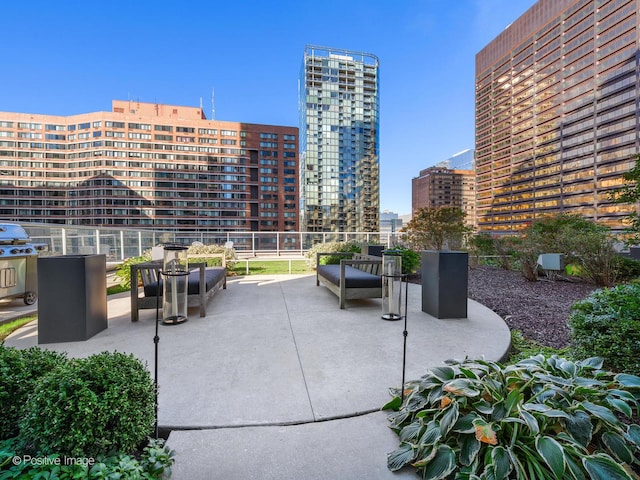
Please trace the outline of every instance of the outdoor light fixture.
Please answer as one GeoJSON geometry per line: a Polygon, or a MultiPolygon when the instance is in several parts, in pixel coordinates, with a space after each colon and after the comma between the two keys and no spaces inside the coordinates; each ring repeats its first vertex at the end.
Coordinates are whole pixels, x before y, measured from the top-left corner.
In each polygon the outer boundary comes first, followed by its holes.
{"type": "Polygon", "coordinates": [[[382,319],[394,321],[402,319],[402,285],[403,281],[402,268],[402,257],[398,251],[390,250],[384,250],[382,257],[382,319]]]}
{"type": "Polygon", "coordinates": [[[188,321],[187,312],[188,278],[189,273],[188,268],[187,247],[182,245],[174,244],[169,244],[164,246],[164,252],[163,269],[161,274],[164,278],[163,287],[163,323],[173,325],[188,321]]]}
{"type": "Polygon", "coordinates": [[[382,319],[396,321],[404,318],[403,343],[403,356],[401,394],[401,404],[404,403],[404,392],[406,365],[406,360],[407,338],[408,334],[407,327],[408,305],[408,276],[402,273],[402,258],[399,251],[391,250],[384,250],[382,258],[382,265],[383,269],[382,278],[383,283],[382,304],[382,319]]]}

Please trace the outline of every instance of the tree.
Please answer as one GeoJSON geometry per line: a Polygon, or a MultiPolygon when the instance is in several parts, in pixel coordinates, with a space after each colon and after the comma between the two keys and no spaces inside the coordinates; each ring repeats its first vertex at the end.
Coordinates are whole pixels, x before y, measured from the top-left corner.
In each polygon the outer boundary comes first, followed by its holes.
{"type": "Polygon", "coordinates": [[[464,236],[469,230],[464,223],[464,219],[466,215],[459,207],[445,206],[441,207],[425,207],[418,210],[406,227],[400,231],[407,233],[407,239],[412,248],[416,250],[422,250],[426,249],[439,250],[455,248],[460,248],[464,236]]]}
{"type": "Polygon", "coordinates": [[[615,202],[623,204],[632,204],[636,206],[636,211],[629,214],[627,220],[629,225],[625,232],[629,235],[628,243],[636,245],[640,243],[640,216],[638,213],[638,204],[640,201],[640,154],[636,158],[635,166],[630,170],[622,175],[623,179],[627,182],[624,186],[614,190],[609,197],[615,202]]]}

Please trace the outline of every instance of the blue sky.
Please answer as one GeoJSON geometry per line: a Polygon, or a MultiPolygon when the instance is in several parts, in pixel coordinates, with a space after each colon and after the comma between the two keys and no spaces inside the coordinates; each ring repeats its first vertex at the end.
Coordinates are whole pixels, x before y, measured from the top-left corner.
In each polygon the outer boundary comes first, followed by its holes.
{"type": "Polygon", "coordinates": [[[278,1],[220,0],[198,1],[73,0],[3,2],[0,92],[0,111],[66,115],[111,109],[111,99],[136,100],[198,107],[201,100],[209,118],[211,111],[211,90],[215,88],[215,119],[298,126],[297,83],[305,44],[369,52],[380,57],[381,208],[404,214],[411,211],[411,180],[421,170],[474,145],[474,82],[475,54],[536,1],[532,0],[324,0],[315,3],[304,0],[278,1]]]}

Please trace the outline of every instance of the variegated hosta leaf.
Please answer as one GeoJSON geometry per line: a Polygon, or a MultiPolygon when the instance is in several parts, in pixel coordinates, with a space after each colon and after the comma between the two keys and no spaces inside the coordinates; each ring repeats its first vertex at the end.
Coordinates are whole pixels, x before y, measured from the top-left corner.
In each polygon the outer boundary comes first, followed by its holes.
{"type": "Polygon", "coordinates": [[[419,445],[423,446],[426,445],[433,445],[441,439],[442,435],[439,423],[432,420],[426,425],[426,429],[419,441],[419,445]]]}
{"type": "Polygon", "coordinates": [[[640,426],[636,424],[633,424],[628,426],[627,431],[625,435],[626,440],[627,439],[638,447],[640,447],[640,426]]]}
{"type": "Polygon", "coordinates": [[[568,475],[574,480],[586,480],[583,470],[579,465],[570,455],[566,455],[567,471],[568,475]]]}
{"type": "Polygon", "coordinates": [[[622,462],[629,464],[633,463],[634,457],[632,452],[627,446],[625,440],[622,436],[612,432],[604,432],[602,435],[602,440],[605,445],[614,456],[622,462]]]}
{"type": "Polygon", "coordinates": [[[555,477],[559,479],[563,478],[566,463],[564,450],[560,444],[554,439],[548,436],[536,437],[536,448],[538,452],[552,471],[555,477]]]}
{"type": "Polygon", "coordinates": [[[458,433],[475,433],[475,428],[472,421],[480,417],[473,411],[468,414],[458,418],[458,419],[452,428],[451,431],[458,433]]]}
{"type": "Polygon", "coordinates": [[[456,456],[454,451],[449,445],[440,445],[437,450],[436,455],[423,467],[422,474],[422,478],[426,480],[438,480],[445,479],[448,475],[452,473],[456,466],[456,462],[455,460],[456,456]]]}
{"type": "Polygon", "coordinates": [[[523,409],[527,411],[531,411],[538,412],[542,413],[551,410],[551,407],[545,404],[537,403],[524,403],[522,406],[523,409]]]}
{"type": "Polygon", "coordinates": [[[476,439],[483,443],[491,445],[496,445],[498,442],[496,433],[493,428],[493,423],[488,423],[480,418],[473,421],[473,424],[475,428],[475,433],[476,439]]]}
{"type": "Polygon", "coordinates": [[[404,443],[396,450],[388,454],[387,462],[388,468],[392,471],[396,471],[400,469],[406,465],[414,460],[415,456],[415,449],[411,444],[404,443]]]}
{"type": "Polygon", "coordinates": [[[537,435],[540,431],[539,423],[535,416],[526,411],[522,409],[519,412],[520,417],[522,418],[528,427],[532,435],[537,435]]]}
{"type": "Polygon", "coordinates": [[[472,464],[476,458],[482,444],[475,436],[474,434],[465,434],[462,438],[460,445],[460,455],[459,453],[460,463],[463,465],[468,466],[472,464]]]}
{"type": "Polygon", "coordinates": [[[441,367],[435,367],[430,370],[431,375],[436,378],[444,382],[451,380],[455,377],[455,372],[453,368],[448,366],[443,366],[441,367]]]}
{"type": "Polygon", "coordinates": [[[578,362],[579,366],[584,369],[589,369],[598,370],[602,369],[603,363],[604,361],[602,357],[591,357],[578,362]]]}
{"type": "Polygon", "coordinates": [[[591,456],[587,456],[582,459],[583,466],[590,476],[592,480],[633,480],[629,473],[609,456],[605,454],[596,454],[591,456]]]}
{"type": "Polygon", "coordinates": [[[633,412],[630,406],[623,400],[609,396],[606,399],[607,403],[616,410],[624,415],[628,418],[632,418],[633,412]]]}
{"type": "Polygon", "coordinates": [[[414,467],[421,467],[426,465],[430,461],[434,458],[438,450],[432,446],[430,446],[424,449],[423,449],[422,453],[417,455],[416,460],[412,465],[414,467]]]}
{"type": "Polygon", "coordinates": [[[574,414],[565,419],[565,425],[569,434],[582,446],[587,447],[591,442],[593,427],[589,415],[583,411],[576,411],[574,414]]]}
{"type": "Polygon", "coordinates": [[[423,422],[419,420],[411,423],[403,428],[400,432],[399,437],[401,441],[407,442],[414,443],[421,434],[424,427],[423,422]]]}
{"type": "Polygon", "coordinates": [[[494,468],[496,478],[506,478],[512,470],[513,468],[510,457],[506,449],[502,446],[498,446],[491,449],[491,458],[494,468]]]}
{"type": "Polygon", "coordinates": [[[559,362],[558,366],[562,371],[566,373],[572,377],[576,375],[577,369],[577,367],[575,363],[570,361],[564,360],[563,360],[559,362]]]}
{"type": "Polygon", "coordinates": [[[459,415],[459,404],[455,401],[447,407],[443,412],[443,414],[440,419],[440,428],[443,436],[447,435],[454,425],[458,419],[459,415]]]}
{"type": "Polygon", "coordinates": [[[478,382],[471,379],[463,378],[458,378],[448,382],[443,386],[443,390],[454,394],[469,397],[475,397],[480,394],[480,390],[475,387],[478,382]]]}
{"type": "Polygon", "coordinates": [[[640,377],[634,375],[626,374],[619,374],[614,377],[619,383],[625,387],[630,388],[640,388],[640,377]]]}
{"type": "Polygon", "coordinates": [[[488,402],[483,399],[473,404],[473,407],[480,413],[486,415],[491,415],[493,412],[493,406],[488,402]]]}
{"type": "Polygon", "coordinates": [[[585,401],[580,404],[589,412],[598,418],[614,426],[619,426],[620,422],[614,414],[608,408],[585,401]]]}

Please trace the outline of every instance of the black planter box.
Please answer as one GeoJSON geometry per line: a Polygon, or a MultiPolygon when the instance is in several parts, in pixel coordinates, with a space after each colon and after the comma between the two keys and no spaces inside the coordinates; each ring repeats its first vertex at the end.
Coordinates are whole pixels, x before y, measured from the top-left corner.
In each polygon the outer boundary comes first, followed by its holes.
{"type": "Polygon", "coordinates": [[[67,256],[43,257],[38,258],[38,344],[87,340],[97,333],[107,328],[106,273],[106,255],[65,255],[67,256]]]}
{"type": "Polygon", "coordinates": [[[422,298],[422,311],[439,319],[454,318],[467,318],[468,276],[468,253],[455,251],[422,251],[421,256],[422,298]]]}

